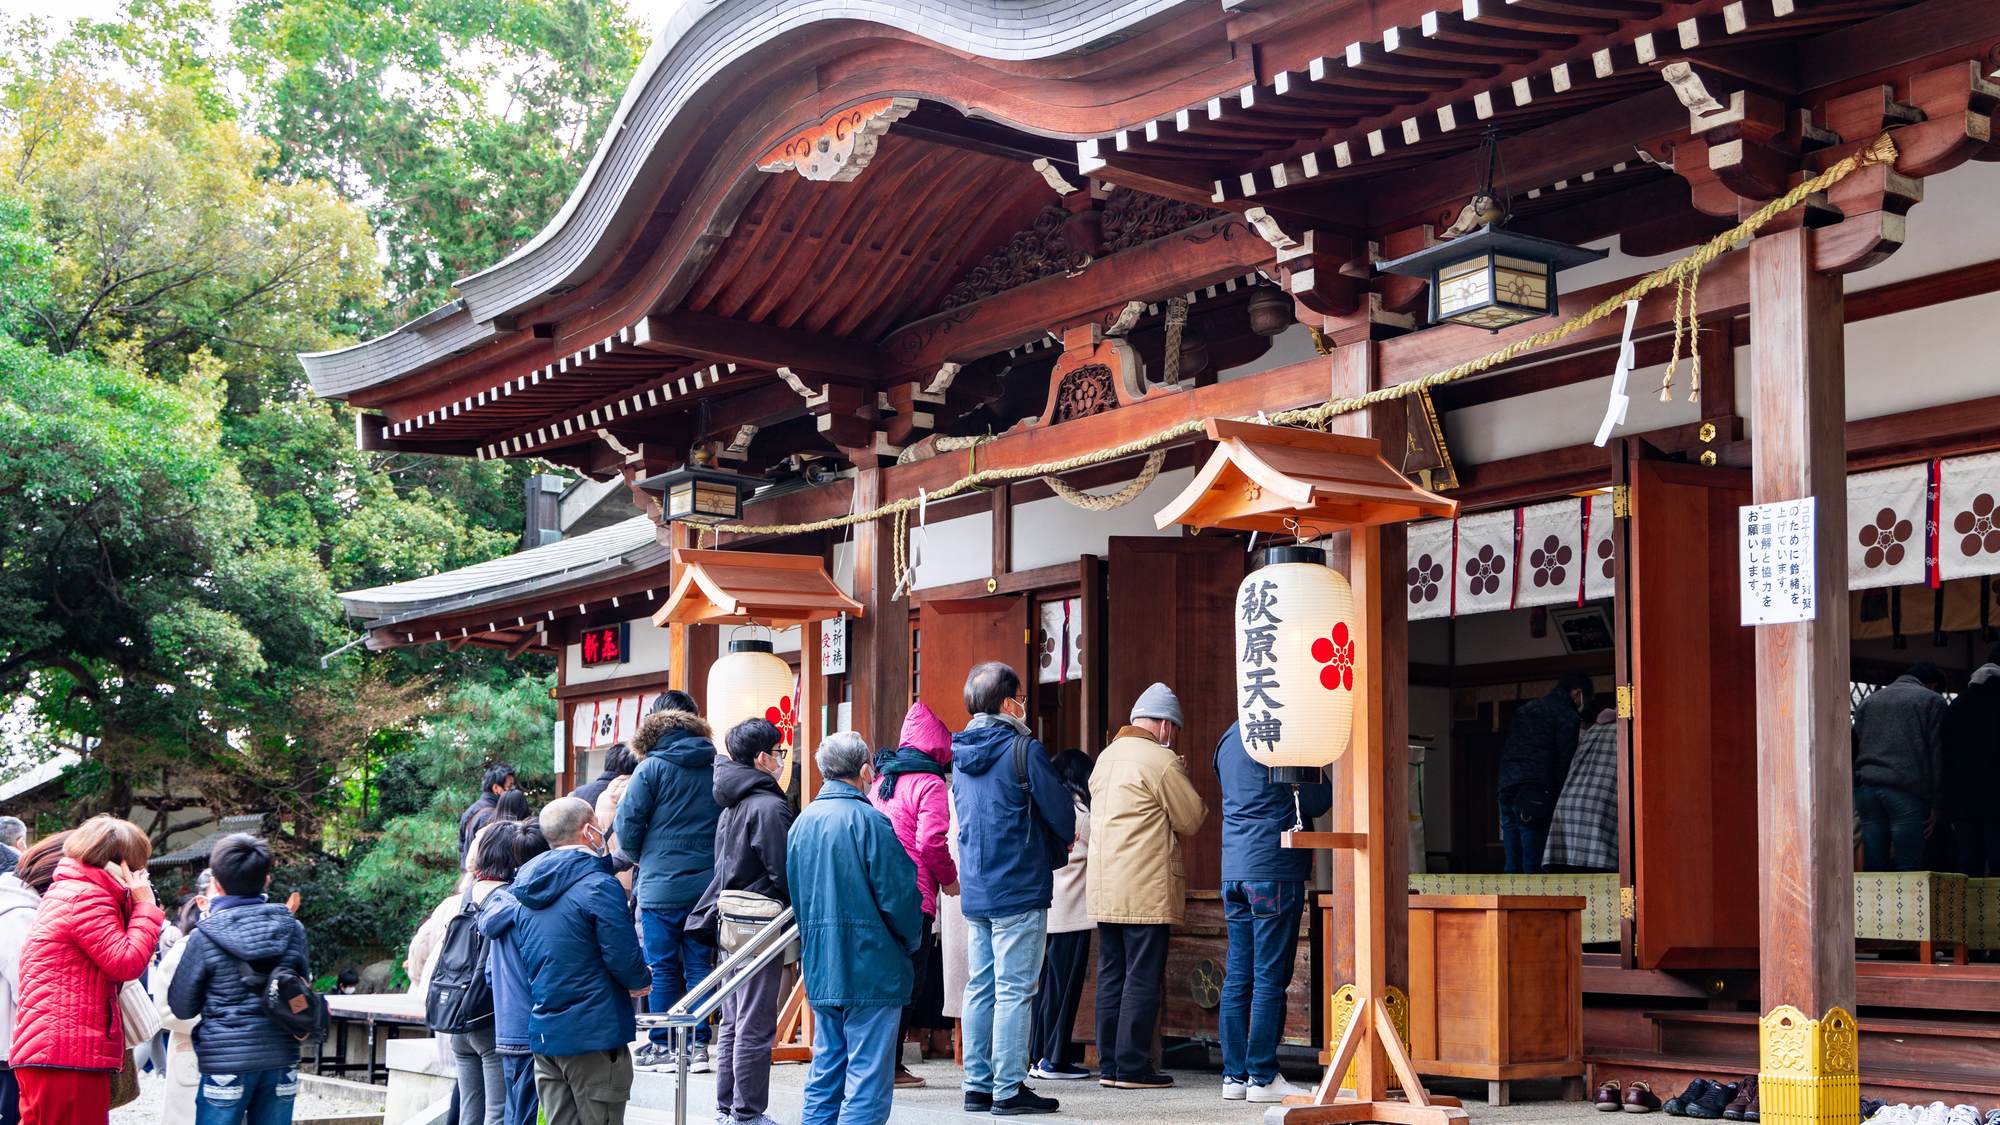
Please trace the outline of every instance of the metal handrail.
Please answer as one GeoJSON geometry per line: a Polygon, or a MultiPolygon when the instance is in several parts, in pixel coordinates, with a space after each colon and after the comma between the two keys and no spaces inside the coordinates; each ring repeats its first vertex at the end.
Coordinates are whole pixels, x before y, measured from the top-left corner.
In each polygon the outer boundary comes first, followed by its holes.
{"type": "Polygon", "coordinates": [[[727,957],[665,1013],[648,1013],[637,1018],[641,1027],[668,1027],[677,1064],[674,1125],[687,1125],[687,1093],[693,1032],[708,1021],[728,998],[786,952],[799,933],[793,909],[787,906],[755,935],[727,957]]]}

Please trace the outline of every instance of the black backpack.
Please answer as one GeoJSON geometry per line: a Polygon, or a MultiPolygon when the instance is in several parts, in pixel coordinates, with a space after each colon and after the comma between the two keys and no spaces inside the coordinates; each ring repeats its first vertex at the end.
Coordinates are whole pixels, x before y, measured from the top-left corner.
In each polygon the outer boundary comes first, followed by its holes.
{"type": "Polygon", "coordinates": [[[1024,797],[1029,814],[1041,838],[1049,870],[1060,870],[1068,864],[1067,854],[1071,841],[1061,839],[1044,821],[1035,802],[1029,773],[1030,735],[1018,734],[1012,745],[1012,758],[1017,784],[1024,797]]]}
{"type": "Polygon", "coordinates": [[[325,998],[314,989],[311,981],[294,969],[274,958],[249,961],[233,955],[210,935],[206,935],[217,950],[236,963],[240,983],[248,995],[260,998],[266,1014],[273,1024],[301,1042],[319,1042],[325,1038],[329,1024],[329,1013],[325,998]]]}
{"type": "Polygon", "coordinates": [[[490,1024],[494,1016],[493,994],[486,973],[489,943],[476,926],[482,909],[468,890],[460,910],[447,925],[426,990],[425,1018],[429,1029],[436,1033],[465,1034],[490,1024]]]}

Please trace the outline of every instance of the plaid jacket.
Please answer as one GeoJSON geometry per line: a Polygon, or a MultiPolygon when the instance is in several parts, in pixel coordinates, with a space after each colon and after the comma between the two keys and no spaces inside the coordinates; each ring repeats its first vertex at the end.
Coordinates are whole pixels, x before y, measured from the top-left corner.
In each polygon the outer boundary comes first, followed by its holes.
{"type": "Polygon", "coordinates": [[[1619,863],[1617,813],[1616,721],[1595,724],[1583,733],[1566,780],[1554,809],[1544,856],[1544,866],[1597,870],[1617,870],[1619,863]]]}

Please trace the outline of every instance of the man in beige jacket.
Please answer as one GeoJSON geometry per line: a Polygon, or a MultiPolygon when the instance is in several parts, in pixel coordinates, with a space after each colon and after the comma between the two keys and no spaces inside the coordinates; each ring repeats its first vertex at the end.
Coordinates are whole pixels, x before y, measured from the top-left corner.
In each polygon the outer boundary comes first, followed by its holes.
{"type": "Polygon", "coordinates": [[[1159,1011],[1170,927],[1184,918],[1186,879],[1179,838],[1193,835],[1208,812],[1173,747],[1184,722],[1180,703],[1169,686],[1156,682],[1141,695],[1131,712],[1131,720],[1100,755],[1091,776],[1091,854],[1086,873],[1089,914],[1098,925],[1099,959],[1096,999],[1097,1042],[1103,1087],[1150,1090],[1172,1086],[1172,1077],[1154,1071],[1151,1052],[1159,1011]]]}

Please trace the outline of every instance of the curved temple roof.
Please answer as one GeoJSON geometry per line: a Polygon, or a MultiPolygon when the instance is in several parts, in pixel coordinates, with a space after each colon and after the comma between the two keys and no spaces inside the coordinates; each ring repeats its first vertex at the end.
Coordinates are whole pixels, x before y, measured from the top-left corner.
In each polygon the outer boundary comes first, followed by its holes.
{"type": "Polygon", "coordinates": [[[635,193],[662,139],[694,94],[728,68],[774,40],[812,26],[865,21],[915,35],[947,48],[999,61],[1044,59],[1115,42],[1156,17],[1200,0],[783,0],[681,0],[643,59],[588,167],[559,212],[539,234],[500,262],[457,283],[458,299],[379,338],[338,350],[300,355],[313,388],[321,397],[340,398],[378,386],[497,337],[496,319],[575,284],[597,266],[608,242],[634,221],[635,193]]]}

